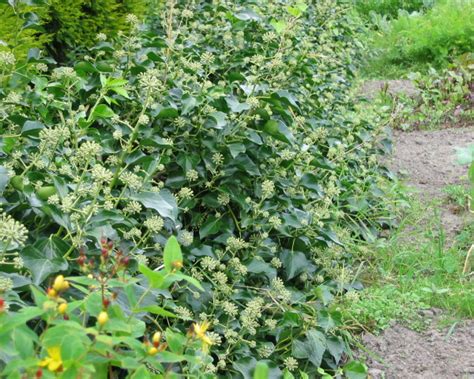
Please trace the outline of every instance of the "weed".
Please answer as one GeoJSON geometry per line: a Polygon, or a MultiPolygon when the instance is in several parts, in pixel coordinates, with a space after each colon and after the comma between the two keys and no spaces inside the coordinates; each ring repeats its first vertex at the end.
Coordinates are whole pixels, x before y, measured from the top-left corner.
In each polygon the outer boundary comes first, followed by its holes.
{"type": "Polygon", "coordinates": [[[455,206],[457,211],[461,212],[468,209],[469,199],[469,194],[468,190],[465,186],[461,185],[449,185],[445,187],[444,191],[446,194],[450,203],[455,206]]]}
{"type": "Polygon", "coordinates": [[[417,331],[426,325],[418,311],[431,307],[441,308],[454,317],[474,317],[474,284],[463,272],[463,264],[467,253],[466,244],[472,239],[474,228],[468,227],[456,240],[450,248],[446,248],[445,240],[438,209],[440,205],[437,201],[428,206],[412,199],[409,209],[404,216],[399,227],[390,238],[373,246],[372,262],[363,279],[366,284],[374,284],[354,295],[346,296],[340,305],[346,324],[350,328],[358,328],[362,330],[378,331],[387,327],[395,320],[404,323],[417,331]]]}

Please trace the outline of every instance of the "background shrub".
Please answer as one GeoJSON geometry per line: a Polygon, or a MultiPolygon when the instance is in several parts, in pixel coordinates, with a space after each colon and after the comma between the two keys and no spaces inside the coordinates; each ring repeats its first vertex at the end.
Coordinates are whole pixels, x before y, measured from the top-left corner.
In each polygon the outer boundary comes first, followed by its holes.
{"type": "Polygon", "coordinates": [[[0,4],[0,32],[1,40],[6,44],[4,48],[12,50],[18,58],[24,58],[29,48],[36,48],[46,47],[51,55],[62,62],[71,51],[94,45],[98,34],[102,33],[109,38],[114,37],[120,32],[127,32],[129,28],[126,19],[128,13],[143,17],[148,4],[147,0],[52,0],[46,3],[36,2],[29,6],[27,1],[19,0],[9,4],[0,4]]]}
{"type": "Polygon", "coordinates": [[[366,18],[370,18],[371,14],[374,13],[391,18],[396,18],[400,10],[404,10],[409,12],[418,11],[434,3],[434,0],[365,0],[354,0],[358,13],[366,18]]]}
{"type": "Polygon", "coordinates": [[[374,38],[373,43],[374,54],[376,55],[374,64],[381,72],[387,65],[396,65],[402,68],[415,68],[430,65],[441,68],[458,56],[474,51],[474,41],[472,37],[474,30],[474,9],[470,1],[447,0],[443,2],[439,2],[431,9],[423,13],[408,14],[404,13],[384,26],[374,38]]]}
{"type": "Polygon", "coordinates": [[[17,2],[14,7],[7,3],[0,3],[0,51],[12,51],[18,59],[24,59],[27,53],[30,48],[41,48],[51,39],[44,31],[38,30],[39,26],[39,18],[38,14],[42,12],[41,8],[36,6],[28,5],[22,2],[17,2]]]}

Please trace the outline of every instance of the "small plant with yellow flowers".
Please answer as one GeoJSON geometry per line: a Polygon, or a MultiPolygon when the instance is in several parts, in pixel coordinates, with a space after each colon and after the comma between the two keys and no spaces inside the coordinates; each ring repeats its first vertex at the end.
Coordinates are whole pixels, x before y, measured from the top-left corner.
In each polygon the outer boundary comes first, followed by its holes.
{"type": "Polygon", "coordinates": [[[82,250],[77,268],[86,275],[65,277],[61,274],[56,276],[45,291],[35,286],[30,287],[36,304],[17,309],[13,306],[7,311],[2,298],[0,313],[0,328],[2,336],[11,343],[25,342],[15,357],[5,366],[3,373],[8,377],[15,377],[19,366],[22,377],[35,378],[73,377],[88,378],[104,377],[120,370],[125,361],[131,378],[167,372],[170,363],[189,364],[188,373],[197,372],[206,361],[211,343],[206,334],[207,324],[196,324],[194,332],[199,341],[187,337],[179,329],[166,327],[160,323],[160,319],[178,317],[170,310],[166,309],[166,299],[162,297],[163,291],[172,291],[179,281],[188,281],[198,290],[202,288],[197,281],[181,273],[182,256],[176,237],[170,237],[164,249],[164,266],[162,270],[154,271],[141,264],[138,268],[143,275],[132,277],[128,269],[129,260],[120,250],[116,250],[109,239],[100,238],[100,255],[95,258],[82,250]],[[39,335],[27,342],[23,339],[32,335],[33,326],[39,335]]]}

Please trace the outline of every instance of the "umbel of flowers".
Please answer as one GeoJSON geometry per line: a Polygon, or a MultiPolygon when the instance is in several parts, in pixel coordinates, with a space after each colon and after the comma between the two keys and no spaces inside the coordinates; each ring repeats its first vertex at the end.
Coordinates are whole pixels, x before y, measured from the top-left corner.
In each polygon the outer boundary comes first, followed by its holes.
{"type": "Polygon", "coordinates": [[[123,372],[131,378],[147,373],[171,372],[191,377],[248,377],[262,359],[274,377],[315,377],[318,368],[337,369],[346,346],[338,330],[340,315],[329,306],[333,297],[356,285],[350,263],[359,252],[351,242],[356,238],[369,238],[391,221],[383,217],[384,170],[377,165],[378,142],[383,130],[359,114],[350,97],[350,83],[358,48],[351,19],[343,2],[263,1],[168,1],[150,25],[142,26],[130,15],[131,32],[114,41],[101,35],[98,45],[72,67],[45,66],[48,61],[35,58],[20,66],[5,58],[0,64],[1,97],[0,190],[6,227],[0,226],[1,260],[9,269],[2,277],[4,319],[11,312],[24,315],[25,322],[11,328],[10,341],[1,350],[13,345],[14,331],[35,336],[27,353],[10,350],[5,371],[14,372],[29,356],[41,355],[23,370],[60,368],[65,375],[70,369],[93,376],[98,372],[123,372]],[[100,359],[92,355],[82,363],[72,359],[100,348],[100,359]],[[78,351],[63,342],[62,335],[73,337],[81,347],[78,351]],[[54,289],[57,280],[71,283],[67,291],[54,289]]]}

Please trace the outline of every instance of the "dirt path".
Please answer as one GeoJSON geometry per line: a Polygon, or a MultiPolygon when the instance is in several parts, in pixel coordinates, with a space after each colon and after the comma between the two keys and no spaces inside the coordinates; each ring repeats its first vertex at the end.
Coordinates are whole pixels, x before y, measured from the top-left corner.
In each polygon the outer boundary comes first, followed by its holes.
{"type": "MultiPolygon", "coordinates": [[[[432,320],[428,329],[423,332],[417,332],[399,324],[395,324],[379,335],[366,334],[361,338],[367,352],[363,354],[369,367],[369,378],[378,379],[450,379],[455,378],[474,379],[474,320],[460,322],[450,329],[438,328],[439,310],[427,310],[423,315],[426,319],[432,320]]],[[[466,174],[467,168],[455,164],[455,147],[463,147],[474,142],[474,126],[462,129],[447,129],[432,131],[394,132],[394,152],[389,165],[413,190],[416,195],[427,205],[427,212],[432,212],[428,204],[433,204],[433,200],[439,200],[442,226],[449,244],[466,223],[474,221],[468,212],[460,213],[454,210],[446,200],[447,195],[444,191],[447,185],[467,183],[463,178],[466,174]]],[[[402,92],[412,96],[418,93],[411,82],[406,80],[392,80],[388,81],[369,81],[362,86],[361,93],[371,99],[381,90],[396,94],[402,92]]]]}
{"type": "Polygon", "coordinates": [[[469,214],[465,212],[460,212],[447,204],[447,196],[444,190],[446,186],[467,183],[466,178],[467,168],[455,163],[455,147],[464,147],[474,142],[474,127],[463,129],[447,129],[431,131],[394,132],[394,153],[390,165],[393,171],[406,181],[422,199],[428,202],[435,199],[439,199],[445,204],[441,209],[441,218],[444,230],[449,241],[457,234],[465,223],[469,221],[469,214]]]}
{"type": "MultiPolygon", "coordinates": [[[[474,379],[474,320],[461,322],[451,329],[439,328],[437,321],[440,315],[433,309],[431,314],[424,314],[425,317],[433,320],[425,332],[416,332],[398,324],[387,329],[380,335],[376,336],[369,334],[363,335],[363,342],[369,353],[367,361],[369,368],[369,378],[378,379],[474,379]]],[[[392,169],[405,179],[406,183],[410,185],[422,200],[430,201],[438,198],[441,202],[441,219],[449,242],[462,227],[464,223],[473,221],[467,215],[454,212],[444,200],[446,196],[443,190],[447,185],[463,183],[462,177],[466,175],[467,168],[455,164],[455,148],[474,143],[474,127],[464,129],[448,129],[432,131],[394,132],[394,153],[390,163],[392,169]]]]}

